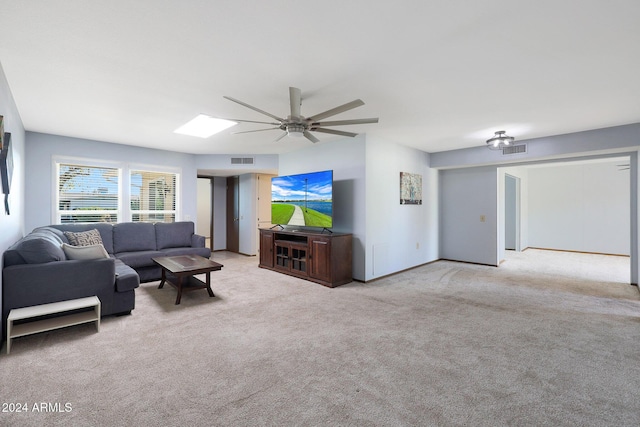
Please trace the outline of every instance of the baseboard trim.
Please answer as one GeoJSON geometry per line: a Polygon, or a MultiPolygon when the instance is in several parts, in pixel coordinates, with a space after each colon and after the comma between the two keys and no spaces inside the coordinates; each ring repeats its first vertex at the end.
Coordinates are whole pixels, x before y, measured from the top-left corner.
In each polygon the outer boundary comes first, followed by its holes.
{"type": "Polygon", "coordinates": [[[529,249],[544,250],[548,251],[563,252],[598,255],[610,256],[623,257],[629,258],[630,256],[631,255],[619,254],[607,253],[599,252],[583,251],[563,249],[544,248],[540,247],[528,247],[524,250],[529,249]]]}
{"type": "Polygon", "coordinates": [[[413,270],[414,269],[429,265],[439,261],[446,261],[461,262],[459,261],[443,259],[437,259],[432,261],[421,264],[411,267],[398,271],[389,274],[374,278],[375,279],[365,280],[353,279],[353,281],[368,284],[376,281],[394,276],[398,274],[413,270]]]}

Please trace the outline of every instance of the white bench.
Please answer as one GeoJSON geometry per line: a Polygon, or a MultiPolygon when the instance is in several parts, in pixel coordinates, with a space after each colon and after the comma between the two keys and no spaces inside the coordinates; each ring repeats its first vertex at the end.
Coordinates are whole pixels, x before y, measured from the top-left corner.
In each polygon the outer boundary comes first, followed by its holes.
{"type": "Polygon", "coordinates": [[[86,323],[95,322],[98,333],[100,326],[100,313],[101,309],[99,297],[95,296],[83,298],[16,309],[12,309],[9,314],[7,320],[7,354],[10,354],[11,340],[14,338],[51,330],[86,323]],[[17,324],[13,325],[15,321],[68,312],[93,307],[93,311],[88,311],[73,313],[61,316],[17,324]]]}

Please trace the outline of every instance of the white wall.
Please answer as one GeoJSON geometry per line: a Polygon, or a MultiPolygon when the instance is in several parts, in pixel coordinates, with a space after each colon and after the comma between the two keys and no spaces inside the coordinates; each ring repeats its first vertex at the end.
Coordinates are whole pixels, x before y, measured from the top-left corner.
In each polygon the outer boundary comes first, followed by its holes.
{"type": "Polygon", "coordinates": [[[260,173],[275,174],[278,170],[278,155],[274,154],[266,155],[249,155],[245,154],[235,155],[207,154],[200,154],[196,156],[196,165],[200,174],[204,176],[217,176],[222,177],[238,175],[249,173],[260,173]],[[232,164],[231,158],[253,158],[253,164],[232,164]]]}
{"type": "Polygon", "coordinates": [[[197,217],[197,172],[194,155],[81,139],[52,135],[30,132],[26,132],[26,168],[25,227],[28,232],[36,227],[51,224],[53,216],[53,185],[54,171],[53,156],[64,156],[93,159],[172,167],[181,169],[182,190],[180,200],[181,220],[190,220],[195,222],[197,217]]]}
{"type": "Polygon", "coordinates": [[[628,170],[619,171],[620,160],[610,160],[596,163],[589,162],[559,166],[537,167],[529,169],[529,226],[530,234],[529,243],[531,247],[625,255],[630,254],[630,179],[628,170]]]}
{"type": "Polygon", "coordinates": [[[410,268],[438,259],[438,171],[429,169],[429,154],[414,149],[360,135],[355,137],[317,145],[298,151],[280,156],[280,175],[308,172],[329,169],[334,171],[334,230],[353,233],[353,277],[358,280],[367,281],[410,268]],[[400,172],[421,174],[423,178],[423,205],[400,205],[400,172]]]}
{"type": "MultiPolygon", "coordinates": [[[[13,163],[13,171],[9,197],[10,209],[10,215],[6,215],[4,208],[4,194],[0,193],[0,254],[24,235],[24,208],[25,186],[25,134],[24,127],[2,68],[0,64],[0,113],[4,118],[4,131],[11,133],[11,147],[13,163]]],[[[2,279],[0,274],[0,309],[2,306],[2,279]]],[[[5,339],[0,329],[0,344],[5,339]]]]}
{"type": "Polygon", "coordinates": [[[436,171],[429,168],[429,154],[407,147],[374,139],[368,137],[366,146],[366,281],[420,265],[438,259],[438,175],[436,171]],[[400,171],[422,175],[423,189],[423,203],[419,205],[400,205],[400,171]]]}
{"type": "Polygon", "coordinates": [[[365,134],[352,138],[346,138],[331,142],[315,144],[310,144],[308,148],[280,155],[278,175],[285,175],[326,170],[333,170],[334,186],[334,206],[333,231],[353,233],[353,277],[358,280],[365,280],[366,214],[365,152],[366,142],[365,134]]]}
{"type": "Polygon", "coordinates": [[[471,168],[447,170],[440,171],[440,258],[445,259],[491,265],[499,265],[498,240],[498,176],[496,167],[471,168]],[[480,219],[484,215],[484,222],[480,219]]]}

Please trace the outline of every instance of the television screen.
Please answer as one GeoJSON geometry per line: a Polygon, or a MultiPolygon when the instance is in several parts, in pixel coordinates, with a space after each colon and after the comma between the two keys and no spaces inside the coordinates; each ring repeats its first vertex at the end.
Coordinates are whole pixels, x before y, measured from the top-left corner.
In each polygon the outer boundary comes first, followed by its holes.
{"type": "Polygon", "coordinates": [[[333,170],[294,175],[274,177],[272,181],[271,191],[272,195],[271,202],[272,217],[271,222],[275,224],[284,225],[328,228],[332,227],[333,206],[333,170]]]}

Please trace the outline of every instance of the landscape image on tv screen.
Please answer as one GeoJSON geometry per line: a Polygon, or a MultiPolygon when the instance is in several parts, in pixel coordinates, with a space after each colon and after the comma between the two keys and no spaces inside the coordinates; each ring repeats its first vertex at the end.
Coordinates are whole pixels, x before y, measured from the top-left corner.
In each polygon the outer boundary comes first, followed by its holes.
{"type": "Polygon", "coordinates": [[[272,178],[272,198],[271,202],[272,216],[271,223],[282,225],[332,228],[333,199],[332,195],[333,187],[333,170],[318,172],[276,177],[272,178]]]}

